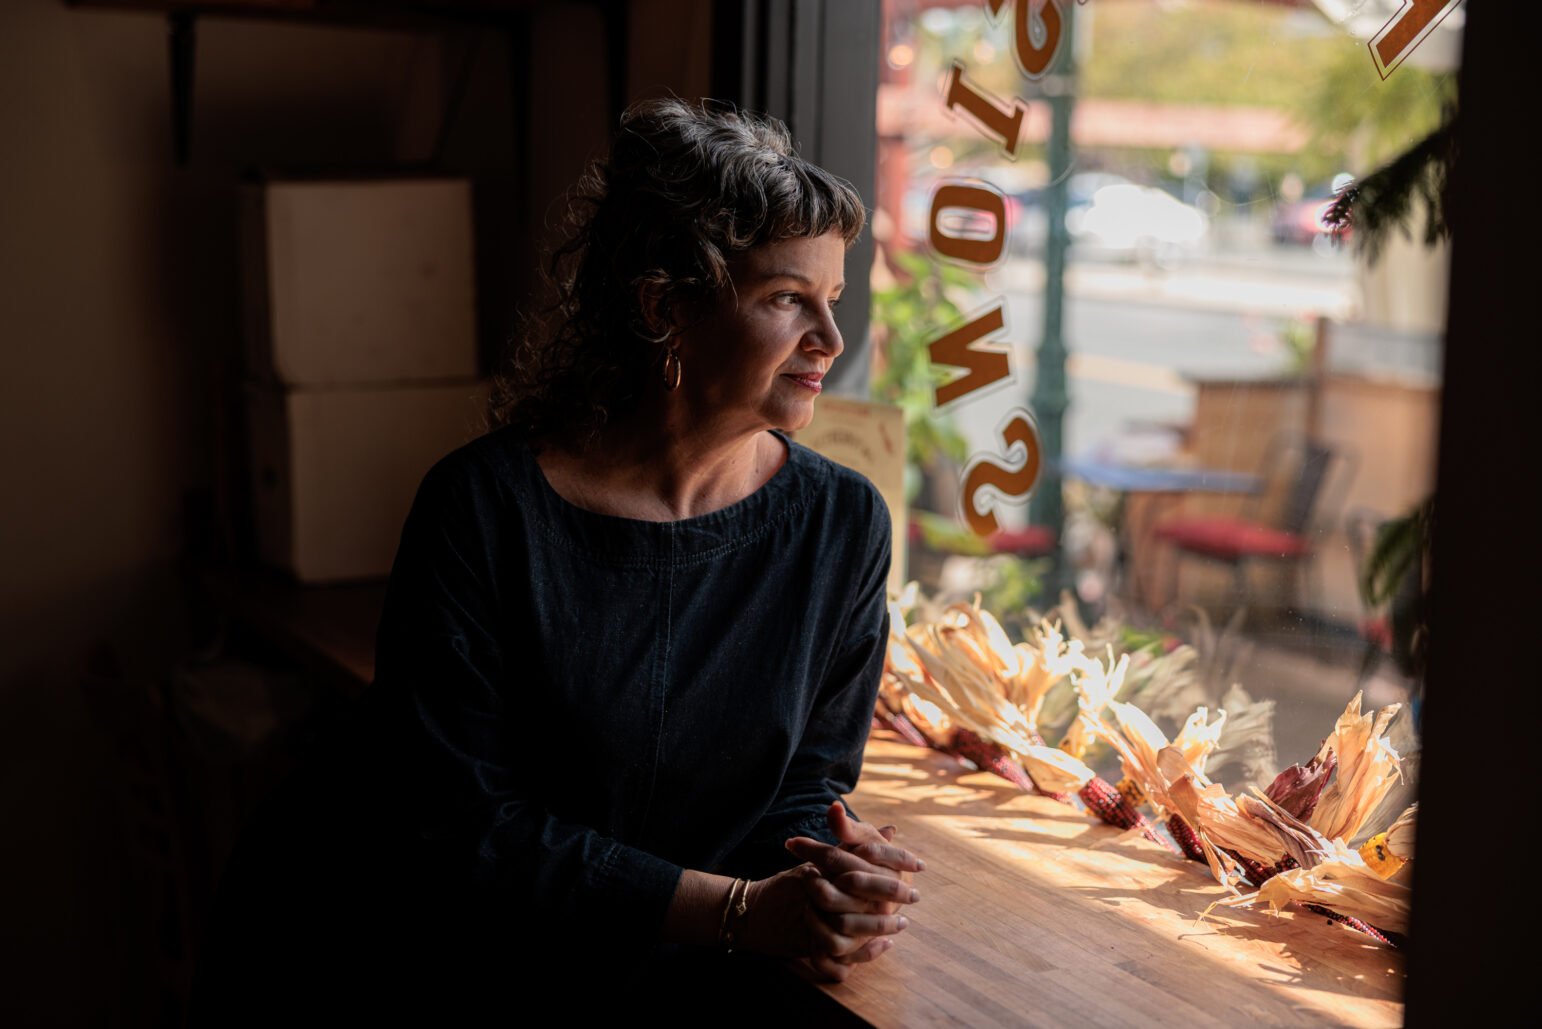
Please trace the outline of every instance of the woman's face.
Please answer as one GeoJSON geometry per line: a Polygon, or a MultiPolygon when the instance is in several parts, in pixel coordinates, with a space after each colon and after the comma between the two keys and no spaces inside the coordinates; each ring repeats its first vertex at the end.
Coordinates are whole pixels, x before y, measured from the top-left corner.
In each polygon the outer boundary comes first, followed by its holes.
{"type": "Polygon", "coordinates": [[[762,246],[735,259],[729,267],[734,290],[725,294],[716,310],[681,336],[682,392],[707,417],[746,427],[796,430],[808,426],[823,378],[844,346],[834,319],[834,307],[844,287],[845,240],[837,232],[818,237],[790,239],[762,246]]]}

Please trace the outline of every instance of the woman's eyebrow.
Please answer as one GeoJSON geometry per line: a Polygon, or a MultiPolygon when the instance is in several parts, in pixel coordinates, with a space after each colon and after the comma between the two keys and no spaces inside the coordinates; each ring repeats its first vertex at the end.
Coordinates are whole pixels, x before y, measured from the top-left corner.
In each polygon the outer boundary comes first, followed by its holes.
{"type": "MultiPolygon", "coordinates": [[[[771,280],[784,278],[797,280],[811,287],[815,284],[814,280],[799,272],[788,270],[773,270],[766,273],[766,278],[771,280]]],[[[846,285],[843,280],[834,287],[838,291],[843,291],[846,285]]]]}

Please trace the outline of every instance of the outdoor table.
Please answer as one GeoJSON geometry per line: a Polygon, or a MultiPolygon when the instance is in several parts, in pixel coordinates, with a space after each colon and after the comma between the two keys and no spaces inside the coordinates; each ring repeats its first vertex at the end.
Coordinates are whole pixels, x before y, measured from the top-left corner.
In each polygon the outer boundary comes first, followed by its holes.
{"type": "Polygon", "coordinates": [[[1150,514],[1134,526],[1128,510],[1128,500],[1133,496],[1149,497],[1156,504],[1189,494],[1256,495],[1264,486],[1262,478],[1255,474],[1224,469],[1136,465],[1092,456],[1064,457],[1059,463],[1060,474],[1119,494],[1118,512],[1116,572],[1129,577],[1132,598],[1149,607],[1151,599],[1131,554],[1146,549],[1156,515],[1150,514]]]}

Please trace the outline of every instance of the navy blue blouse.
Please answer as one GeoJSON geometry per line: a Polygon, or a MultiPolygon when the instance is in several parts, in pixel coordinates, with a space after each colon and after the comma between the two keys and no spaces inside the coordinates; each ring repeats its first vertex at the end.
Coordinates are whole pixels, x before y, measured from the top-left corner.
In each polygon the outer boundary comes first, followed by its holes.
{"type": "Polygon", "coordinates": [[[497,430],[447,456],[426,475],[405,526],[377,639],[377,678],[371,698],[398,736],[389,750],[414,838],[445,875],[465,883],[473,905],[493,924],[555,929],[600,926],[617,953],[653,944],[684,867],[758,879],[795,863],[781,843],[795,834],[830,840],[824,810],[857,783],[885,649],[891,522],[877,490],[863,477],[789,440],[786,464],[756,493],[720,511],[675,522],[654,523],[601,515],[570,505],[549,486],[531,452],[508,430],[497,430]]]}

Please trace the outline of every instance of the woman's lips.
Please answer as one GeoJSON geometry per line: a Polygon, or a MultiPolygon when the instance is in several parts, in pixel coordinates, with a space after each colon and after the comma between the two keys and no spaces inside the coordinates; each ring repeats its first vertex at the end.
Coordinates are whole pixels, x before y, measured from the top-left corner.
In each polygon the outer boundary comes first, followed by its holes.
{"type": "Polygon", "coordinates": [[[789,374],[785,376],[800,385],[816,393],[822,392],[822,373],[806,375],[789,374]]]}

